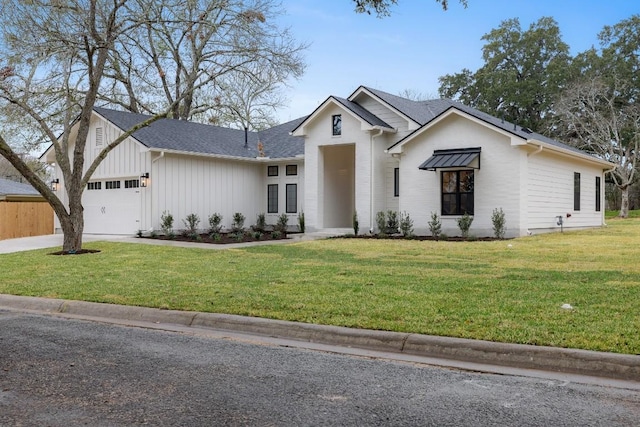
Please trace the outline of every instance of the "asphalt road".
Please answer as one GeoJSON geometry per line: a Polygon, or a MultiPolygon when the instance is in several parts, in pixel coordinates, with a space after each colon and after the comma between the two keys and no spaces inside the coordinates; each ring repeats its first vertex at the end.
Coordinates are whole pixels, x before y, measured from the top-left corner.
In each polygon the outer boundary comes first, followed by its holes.
{"type": "Polygon", "coordinates": [[[130,425],[177,426],[462,426],[504,425],[515,426],[630,426],[640,424],[640,391],[540,379],[464,372],[408,363],[347,356],[300,349],[256,344],[181,333],[120,326],[0,310],[0,426],[126,426],[130,425]]]}

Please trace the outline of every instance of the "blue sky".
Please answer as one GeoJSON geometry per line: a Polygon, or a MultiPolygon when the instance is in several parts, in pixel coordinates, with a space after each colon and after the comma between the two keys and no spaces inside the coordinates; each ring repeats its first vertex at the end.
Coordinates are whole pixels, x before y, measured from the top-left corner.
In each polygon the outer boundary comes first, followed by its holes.
{"type": "Polygon", "coordinates": [[[287,14],[281,18],[281,24],[290,27],[295,39],[311,44],[305,54],[308,69],[301,79],[290,83],[288,107],[280,110],[277,117],[283,122],[308,114],[330,95],[348,97],[360,84],[397,94],[407,88],[437,98],[438,77],[458,72],[465,68],[475,71],[482,65],[481,49],[483,45],[482,36],[498,26],[506,19],[518,18],[523,29],[544,16],[552,16],[558,24],[564,41],[574,54],[598,45],[597,35],[605,25],[611,25],[640,12],[640,1],[634,0],[468,0],[468,8],[464,8],[455,0],[450,0],[449,10],[445,12],[435,0],[399,0],[399,4],[393,7],[391,16],[380,19],[373,15],[355,14],[353,0],[283,0],[282,5],[287,14]]]}

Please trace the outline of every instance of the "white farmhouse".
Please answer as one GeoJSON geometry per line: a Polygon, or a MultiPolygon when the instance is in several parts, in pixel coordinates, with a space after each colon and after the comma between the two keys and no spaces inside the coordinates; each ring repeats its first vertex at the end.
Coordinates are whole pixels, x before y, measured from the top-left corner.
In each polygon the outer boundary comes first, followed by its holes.
{"type": "MultiPolygon", "coordinates": [[[[133,234],[138,230],[159,229],[161,213],[170,211],[179,227],[187,214],[196,213],[204,222],[214,212],[222,214],[228,227],[234,212],[243,213],[251,224],[259,213],[265,213],[270,224],[282,213],[290,215],[290,225],[304,211],[307,230],[350,230],[354,212],[358,214],[361,232],[376,232],[375,213],[390,210],[408,213],[413,220],[416,234],[428,234],[428,222],[433,211],[441,217],[444,234],[459,235],[456,220],[466,212],[473,216],[472,236],[492,235],[491,213],[499,207],[506,213],[507,237],[559,230],[560,218],[564,228],[596,227],[604,224],[604,173],[614,165],[579,150],[451,100],[414,101],[362,86],[346,99],[331,96],[310,115],[262,132],[248,132],[164,118],[137,132],[110,153],[92,177],[84,193],[85,233],[133,234]]],[[[100,150],[121,132],[144,120],[146,116],[96,107],[85,155],[90,163],[100,150]]],[[[49,163],[56,162],[52,147],[43,156],[49,163]]],[[[56,169],[56,177],[62,181],[62,173],[56,169]]],[[[59,194],[65,200],[63,182],[59,194]]]]}

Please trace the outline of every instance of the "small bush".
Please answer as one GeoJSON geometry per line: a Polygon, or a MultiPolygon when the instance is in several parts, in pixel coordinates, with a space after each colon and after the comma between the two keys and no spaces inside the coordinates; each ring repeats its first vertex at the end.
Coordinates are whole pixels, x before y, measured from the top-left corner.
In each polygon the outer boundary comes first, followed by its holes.
{"type": "Polygon", "coordinates": [[[261,239],[263,233],[259,231],[254,231],[252,235],[254,239],[259,240],[261,239]]]}
{"type": "Polygon", "coordinates": [[[222,225],[221,227],[221,222],[223,218],[221,214],[217,213],[213,213],[208,219],[209,225],[209,234],[212,235],[219,234],[221,231],[222,225]]]}
{"type": "Polygon", "coordinates": [[[386,219],[385,214],[383,211],[379,211],[376,215],[376,223],[378,230],[379,234],[385,234],[386,228],[386,219]]]}
{"type": "Polygon", "coordinates": [[[463,238],[467,239],[469,235],[469,230],[471,225],[473,221],[473,217],[471,217],[466,211],[465,214],[457,220],[457,223],[460,230],[463,238]]]}
{"type": "Polygon", "coordinates": [[[239,242],[242,242],[244,239],[244,232],[240,231],[237,232],[232,234],[234,239],[239,242]]]}
{"type": "Polygon", "coordinates": [[[242,213],[236,212],[233,216],[231,227],[231,231],[234,233],[238,234],[242,234],[244,231],[244,223],[246,218],[245,217],[242,213]]]}
{"type": "Polygon", "coordinates": [[[192,214],[187,215],[186,219],[183,219],[183,223],[186,228],[186,233],[189,238],[196,240],[199,236],[197,230],[197,228],[200,222],[200,219],[198,215],[194,213],[190,213],[192,214]]]}
{"type": "Polygon", "coordinates": [[[441,221],[437,213],[435,212],[431,212],[431,219],[428,223],[428,226],[430,231],[433,238],[437,240],[443,236],[441,233],[442,229],[442,226],[441,221]]]}
{"type": "Polygon", "coordinates": [[[257,216],[255,225],[251,227],[255,232],[263,233],[265,231],[266,227],[266,221],[264,212],[257,215],[257,216]]]}
{"type": "Polygon", "coordinates": [[[413,220],[412,220],[407,212],[404,212],[400,214],[400,223],[399,227],[402,234],[405,238],[410,238],[413,234],[414,229],[413,224],[413,220]]]}
{"type": "Polygon", "coordinates": [[[150,237],[153,238],[157,238],[158,236],[157,232],[154,230],[153,229],[150,233],[150,237]]]}
{"type": "Polygon", "coordinates": [[[505,235],[506,228],[506,224],[504,211],[500,208],[493,209],[491,220],[492,220],[494,236],[498,239],[503,239],[505,235]]]}
{"type": "Polygon", "coordinates": [[[305,217],[304,212],[300,212],[297,218],[298,222],[299,231],[302,233],[305,233],[306,228],[305,223],[305,217]]]}
{"type": "Polygon", "coordinates": [[[274,230],[271,235],[272,237],[272,239],[280,239],[280,238],[282,234],[280,231],[274,230]]]}
{"type": "Polygon", "coordinates": [[[388,234],[393,234],[397,233],[399,228],[399,224],[398,213],[394,211],[390,210],[388,210],[386,216],[386,228],[385,232],[388,234]]]}
{"type": "Polygon", "coordinates": [[[174,237],[173,229],[173,225],[174,219],[172,215],[168,211],[164,211],[162,214],[160,219],[161,223],[161,228],[163,232],[163,234],[171,238],[174,237]]]}
{"type": "Polygon", "coordinates": [[[280,232],[284,235],[287,231],[288,221],[289,219],[286,213],[282,213],[278,218],[277,222],[275,226],[275,230],[280,232]]]}
{"type": "Polygon", "coordinates": [[[359,221],[357,212],[354,212],[352,219],[352,225],[355,237],[356,235],[357,237],[359,230],[359,221]]]}
{"type": "Polygon", "coordinates": [[[220,233],[213,233],[211,236],[214,241],[221,241],[222,237],[220,233]]]}

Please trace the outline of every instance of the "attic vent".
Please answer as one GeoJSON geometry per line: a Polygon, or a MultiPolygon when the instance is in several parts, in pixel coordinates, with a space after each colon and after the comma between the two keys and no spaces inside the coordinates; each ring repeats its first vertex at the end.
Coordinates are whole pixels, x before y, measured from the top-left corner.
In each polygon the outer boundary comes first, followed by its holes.
{"type": "Polygon", "coordinates": [[[97,127],[95,133],[95,145],[98,146],[102,146],[103,144],[103,128],[101,127],[97,127]]]}

